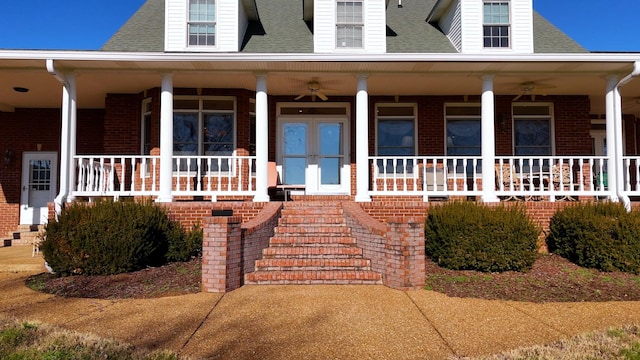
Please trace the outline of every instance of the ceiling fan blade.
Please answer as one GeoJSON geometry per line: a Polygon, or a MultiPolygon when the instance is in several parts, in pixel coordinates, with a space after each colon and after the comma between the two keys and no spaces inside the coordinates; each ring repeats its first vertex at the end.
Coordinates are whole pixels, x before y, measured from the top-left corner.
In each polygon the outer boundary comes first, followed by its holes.
{"type": "Polygon", "coordinates": [[[298,100],[302,99],[305,95],[306,94],[302,94],[298,96],[294,99],[296,100],[298,100]]]}
{"type": "Polygon", "coordinates": [[[522,97],[523,95],[524,94],[520,94],[516,96],[512,101],[516,101],[522,97]]]}
{"type": "Polygon", "coordinates": [[[318,97],[324,101],[327,101],[328,99],[328,97],[326,95],[319,91],[316,91],[315,93],[318,97]]]}

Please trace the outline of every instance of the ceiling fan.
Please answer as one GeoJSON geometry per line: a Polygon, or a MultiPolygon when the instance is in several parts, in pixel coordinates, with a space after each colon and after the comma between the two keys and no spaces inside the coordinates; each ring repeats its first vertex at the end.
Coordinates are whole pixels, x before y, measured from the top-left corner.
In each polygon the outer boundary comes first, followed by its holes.
{"type": "Polygon", "coordinates": [[[520,83],[519,87],[520,93],[511,101],[516,101],[524,96],[531,96],[531,101],[535,101],[536,95],[546,96],[548,94],[543,90],[549,90],[547,89],[555,88],[555,86],[538,83],[530,81],[520,83]]]}
{"type": "Polygon", "coordinates": [[[321,84],[317,81],[311,81],[307,83],[306,89],[306,93],[303,93],[296,97],[295,100],[299,100],[305,97],[306,96],[311,96],[312,101],[315,101],[316,97],[317,97],[324,101],[328,100],[328,97],[324,94],[323,90],[320,85],[321,84]]]}

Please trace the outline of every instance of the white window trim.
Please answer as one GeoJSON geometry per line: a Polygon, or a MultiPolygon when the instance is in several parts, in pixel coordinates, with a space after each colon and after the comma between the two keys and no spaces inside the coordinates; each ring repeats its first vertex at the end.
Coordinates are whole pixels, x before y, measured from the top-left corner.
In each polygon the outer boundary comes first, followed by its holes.
{"type": "MultiPolygon", "coordinates": [[[[140,153],[143,157],[146,156],[150,156],[150,154],[145,154],[145,137],[147,136],[146,131],[145,120],[146,116],[150,116],[150,121],[153,121],[153,118],[151,117],[152,111],[151,107],[147,112],[147,106],[152,104],[152,99],[153,98],[149,97],[142,100],[141,105],[140,140],[140,153]]],[[[140,173],[140,177],[150,177],[150,173],[149,168],[150,164],[148,162],[145,167],[140,173]]],[[[149,138],[152,135],[148,134],[149,138]]]]}
{"type": "MultiPolygon", "coordinates": [[[[477,117],[471,115],[453,115],[447,116],[447,107],[475,107],[481,109],[482,105],[480,102],[468,102],[466,103],[445,103],[443,108],[444,122],[444,148],[445,156],[448,156],[447,125],[448,120],[459,120],[468,119],[472,117],[477,117]]],[[[482,124],[481,118],[481,114],[478,114],[477,116],[478,123],[482,124]]],[[[482,140],[481,138],[480,149],[482,146],[482,140]]],[[[466,156],[472,156],[471,154],[466,156]]]]}
{"type": "Polygon", "coordinates": [[[522,117],[544,119],[549,119],[550,125],[549,123],[550,129],[549,133],[550,139],[550,145],[551,149],[550,154],[544,156],[555,156],[556,152],[555,139],[555,124],[554,107],[554,103],[550,102],[517,102],[512,104],[511,112],[512,116],[512,154],[516,154],[516,139],[515,122],[518,117],[522,117]],[[515,115],[513,109],[515,107],[528,107],[527,106],[534,107],[532,106],[541,107],[549,107],[549,115],[515,115]]]}
{"type": "Polygon", "coordinates": [[[413,140],[414,154],[411,156],[415,156],[418,152],[418,128],[417,124],[418,112],[417,103],[385,103],[381,102],[375,104],[375,156],[379,156],[378,151],[378,124],[380,117],[384,120],[405,119],[409,117],[404,115],[378,116],[379,112],[378,109],[382,107],[412,107],[413,109],[414,140],[413,140]]]}
{"type": "Polygon", "coordinates": [[[357,52],[364,51],[366,47],[366,25],[367,21],[366,16],[366,4],[364,0],[336,0],[334,4],[335,5],[334,12],[335,17],[334,22],[335,27],[334,28],[334,48],[336,52],[357,52]],[[342,47],[338,46],[338,27],[341,25],[362,25],[362,47],[347,47],[349,46],[342,47]],[[362,5],[362,23],[354,23],[348,22],[342,23],[338,23],[338,2],[360,2],[362,5]]]}
{"type": "Polygon", "coordinates": [[[214,0],[215,17],[215,21],[211,22],[207,21],[191,21],[189,17],[190,17],[190,0],[185,1],[187,4],[185,24],[186,40],[186,49],[190,50],[205,49],[209,49],[214,50],[218,49],[219,42],[218,33],[218,21],[219,17],[218,11],[219,7],[218,0],[214,0]],[[191,23],[206,24],[212,24],[214,27],[214,45],[194,45],[190,44],[190,37],[189,28],[191,23]]]}
{"type": "Polygon", "coordinates": [[[482,21],[481,36],[482,46],[483,50],[487,51],[504,52],[510,52],[513,47],[513,14],[512,9],[513,7],[510,0],[484,0],[482,3],[482,21]],[[488,47],[484,46],[484,30],[485,26],[505,26],[505,24],[508,28],[509,34],[508,38],[509,46],[505,47],[494,47],[492,46],[488,47]],[[508,4],[509,20],[508,24],[492,23],[484,23],[484,5],[488,3],[502,3],[505,2],[508,4]]]}
{"type": "MultiPolygon", "coordinates": [[[[237,98],[233,96],[203,96],[177,95],[173,99],[174,101],[181,100],[198,100],[198,109],[174,109],[173,113],[198,113],[198,148],[196,156],[204,156],[204,142],[202,129],[204,125],[204,114],[209,113],[225,113],[233,115],[233,142],[231,154],[230,156],[237,156],[237,98]],[[229,100],[233,101],[233,110],[204,110],[203,105],[205,100],[229,100]]],[[[203,175],[211,176],[219,174],[228,176],[229,172],[225,171],[220,172],[216,171],[212,172],[208,170],[203,175]]],[[[191,170],[173,170],[174,176],[191,170]]],[[[234,161],[230,169],[232,174],[236,174],[236,165],[234,161]]],[[[176,155],[179,156],[194,156],[192,155],[176,155]]]]}

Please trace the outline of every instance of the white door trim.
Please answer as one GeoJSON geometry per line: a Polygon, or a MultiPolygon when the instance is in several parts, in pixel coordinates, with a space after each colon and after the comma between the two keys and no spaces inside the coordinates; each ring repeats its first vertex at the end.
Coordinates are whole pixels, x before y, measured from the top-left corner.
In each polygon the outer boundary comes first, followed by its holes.
{"type": "Polygon", "coordinates": [[[43,224],[47,223],[48,219],[48,202],[53,202],[57,192],[58,156],[58,152],[23,152],[22,157],[21,199],[20,204],[20,224],[28,225],[43,224]],[[48,177],[49,183],[40,186],[49,188],[42,190],[38,190],[36,185],[31,182],[32,169],[31,167],[32,161],[40,160],[49,161],[48,177]],[[34,205],[33,201],[37,202],[34,205]]]}

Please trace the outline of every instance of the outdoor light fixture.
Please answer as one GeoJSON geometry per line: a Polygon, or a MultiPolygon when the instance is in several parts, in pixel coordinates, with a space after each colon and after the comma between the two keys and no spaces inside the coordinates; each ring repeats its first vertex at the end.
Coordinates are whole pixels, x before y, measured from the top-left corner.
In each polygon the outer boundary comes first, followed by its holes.
{"type": "Polygon", "coordinates": [[[11,165],[13,161],[14,154],[13,150],[9,149],[6,149],[4,152],[4,161],[5,167],[7,167],[11,165]]]}
{"type": "Polygon", "coordinates": [[[24,93],[28,92],[29,90],[28,88],[22,87],[14,87],[13,90],[17,92],[24,93]]]}

